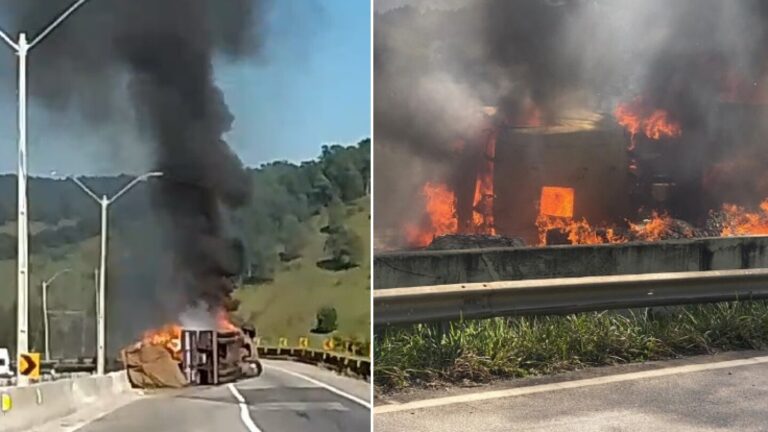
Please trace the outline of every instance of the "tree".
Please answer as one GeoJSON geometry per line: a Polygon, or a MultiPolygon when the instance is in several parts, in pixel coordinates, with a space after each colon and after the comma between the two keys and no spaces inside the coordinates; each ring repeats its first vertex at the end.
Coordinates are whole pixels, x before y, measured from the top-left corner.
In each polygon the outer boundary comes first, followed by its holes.
{"type": "Polygon", "coordinates": [[[302,249],[306,246],[308,237],[308,229],[299,222],[298,218],[294,215],[286,215],[283,220],[280,231],[280,235],[283,246],[283,251],[280,256],[282,261],[291,261],[301,257],[302,249]]]}
{"type": "Polygon", "coordinates": [[[331,257],[318,263],[320,267],[332,270],[344,270],[359,266],[361,261],[364,257],[364,248],[362,239],[355,233],[343,225],[331,232],[325,242],[324,249],[331,257]]]}
{"type": "Polygon", "coordinates": [[[315,328],[311,329],[311,333],[327,334],[336,331],[338,327],[337,322],[337,312],[334,307],[326,306],[319,310],[316,316],[316,324],[315,328]]]}

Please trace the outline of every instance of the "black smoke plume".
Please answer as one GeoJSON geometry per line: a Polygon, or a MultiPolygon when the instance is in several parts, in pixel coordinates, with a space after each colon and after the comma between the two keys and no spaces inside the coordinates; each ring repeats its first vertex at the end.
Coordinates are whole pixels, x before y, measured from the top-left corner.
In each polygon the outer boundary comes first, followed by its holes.
{"type": "MultiPolygon", "coordinates": [[[[175,319],[186,305],[202,300],[213,307],[226,307],[232,286],[228,278],[239,273],[243,255],[239,241],[229,239],[226,232],[226,213],[246,203],[250,194],[250,180],[241,162],[222,137],[230,130],[233,118],[214,79],[213,62],[215,58],[236,60],[259,54],[261,22],[264,5],[257,0],[93,0],[86,4],[37,48],[30,57],[31,96],[54,111],[77,110],[90,124],[134,122],[142,141],[136,146],[146,146],[151,156],[150,167],[165,174],[150,187],[152,208],[157,210],[160,228],[146,227],[151,234],[128,240],[133,251],[135,269],[116,268],[123,299],[131,299],[126,319],[141,317],[150,320],[175,319]],[[158,246],[154,234],[162,236],[163,247],[158,246]],[[144,312],[144,307],[162,313],[144,312]]],[[[3,10],[12,19],[11,32],[28,31],[31,38],[71,4],[71,0],[11,0],[4,3],[3,10]]],[[[135,327],[141,329],[152,323],[140,322],[135,327]]],[[[116,293],[109,301],[122,297],[116,293]]]]}

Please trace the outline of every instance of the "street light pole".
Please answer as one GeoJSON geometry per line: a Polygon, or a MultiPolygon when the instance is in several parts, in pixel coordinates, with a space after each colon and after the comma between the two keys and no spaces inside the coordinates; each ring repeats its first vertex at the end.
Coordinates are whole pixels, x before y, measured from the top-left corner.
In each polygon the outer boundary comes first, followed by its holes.
{"type": "Polygon", "coordinates": [[[103,375],[105,371],[105,305],[106,263],[107,247],[108,209],[109,205],[113,203],[129,190],[137,184],[152,177],[157,177],[163,174],[159,172],[149,172],[138,177],[129,183],[110,199],[106,195],[98,196],[76,177],[72,177],[73,181],[101,206],[101,240],[100,263],[98,275],[99,286],[98,289],[97,332],[97,375],[103,375]]]}
{"type": "Polygon", "coordinates": [[[49,323],[47,301],[47,294],[48,288],[53,281],[59,276],[70,271],[71,270],[67,268],[58,272],[51,277],[47,280],[42,282],[42,301],[44,324],[44,332],[45,354],[45,360],[50,360],[49,333],[49,323]]]}
{"type": "MultiPolygon", "coordinates": [[[[19,34],[18,42],[14,42],[6,33],[0,30],[0,38],[19,56],[18,67],[18,125],[19,129],[17,181],[18,189],[17,252],[17,341],[16,354],[17,358],[28,351],[28,320],[29,312],[28,297],[29,293],[28,244],[27,182],[27,60],[28,52],[46,37],[68,17],[88,0],[78,0],[28,44],[25,32],[19,34]]],[[[23,376],[17,367],[16,376],[18,386],[27,386],[29,381],[26,376],[23,376]]]]}
{"type": "Polygon", "coordinates": [[[106,345],[105,302],[106,266],[107,244],[108,211],[109,201],[104,194],[100,202],[101,210],[101,228],[99,274],[99,294],[97,316],[97,374],[102,376],[105,372],[105,349],[106,345]]]}

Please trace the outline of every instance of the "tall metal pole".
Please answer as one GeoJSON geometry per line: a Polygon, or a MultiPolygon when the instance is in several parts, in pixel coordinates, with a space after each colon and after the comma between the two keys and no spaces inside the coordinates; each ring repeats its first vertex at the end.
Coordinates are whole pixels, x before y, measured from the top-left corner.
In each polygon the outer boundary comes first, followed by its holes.
{"type": "Polygon", "coordinates": [[[108,207],[133,187],[137,184],[150,178],[162,176],[162,172],[149,172],[138,177],[130,182],[112,197],[108,198],[105,194],[99,197],[83,183],[75,177],[71,177],[72,181],[76,183],[82,190],[100,204],[101,210],[101,240],[100,263],[98,274],[97,305],[97,375],[103,375],[105,371],[105,342],[106,335],[105,320],[106,274],[108,223],[108,207]]]}
{"type": "MultiPolygon", "coordinates": [[[[18,292],[17,297],[17,346],[16,353],[17,357],[28,351],[28,318],[29,314],[28,291],[29,274],[28,269],[28,225],[27,202],[27,153],[26,149],[27,139],[27,84],[26,80],[27,74],[27,61],[28,47],[26,33],[20,33],[17,48],[17,53],[19,58],[18,79],[18,125],[19,129],[18,156],[18,184],[17,247],[17,264],[18,268],[17,281],[18,292]]],[[[22,375],[20,370],[17,366],[16,376],[18,386],[28,386],[28,378],[22,375]]]]}
{"type": "Polygon", "coordinates": [[[42,302],[44,325],[44,332],[45,354],[45,360],[50,360],[50,352],[49,341],[50,341],[48,309],[47,304],[47,292],[50,285],[58,276],[65,273],[70,271],[70,269],[65,269],[58,272],[48,280],[42,282],[42,302]]]}
{"type": "Polygon", "coordinates": [[[97,374],[102,376],[105,372],[105,336],[106,332],[105,323],[105,282],[106,268],[108,211],[107,212],[110,201],[104,194],[100,202],[101,206],[101,242],[99,276],[98,302],[97,321],[98,325],[97,336],[97,374]]]}
{"type": "MultiPolygon", "coordinates": [[[[28,225],[27,202],[27,154],[26,150],[27,132],[27,56],[29,51],[46,37],[68,17],[88,0],[78,0],[71,6],[29,43],[27,41],[26,33],[20,32],[18,42],[14,42],[6,33],[0,30],[0,39],[13,49],[19,57],[18,119],[19,127],[18,168],[17,176],[18,190],[18,233],[17,264],[18,268],[17,281],[18,288],[17,299],[17,357],[28,351],[28,282],[29,278],[28,263],[28,225]]],[[[26,386],[29,382],[27,378],[21,375],[17,367],[16,377],[18,386],[26,386]]]]}
{"type": "Polygon", "coordinates": [[[95,314],[94,314],[96,322],[94,328],[97,334],[96,337],[97,342],[95,347],[98,348],[98,337],[99,332],[98,321],[99,299],[99,271],[98,267],[94,269],[94,301],[95,299],[94,308],[95,314]]]}
{"type": "Polygon", "coordinates": [[[42,306],[43,310],[44,330],[45,356],[44,360],[50,360],[49,333],[49,325],[48,310],[47,301],[48,281],[42,281],[42,306]]]}

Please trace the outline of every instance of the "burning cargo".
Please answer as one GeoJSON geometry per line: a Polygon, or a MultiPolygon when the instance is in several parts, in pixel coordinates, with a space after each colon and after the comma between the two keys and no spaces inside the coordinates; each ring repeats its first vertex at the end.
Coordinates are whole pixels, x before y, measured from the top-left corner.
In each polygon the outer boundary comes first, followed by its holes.
{"type": "Polygon", "coordinates": [[[768,9],[760,2],[679,1],[607,2],[522,0],[513,4],[497,0],[486,0],[446,9],[396,9],[380,14],[375,36],[376,190],[376,245],[379,250],[426,249],[435,238],[447,236],[498,236],[521,240],[528,246],[611,244],[768,234],[768,182],[765,176],[764,140],[768,115],[768,67],[762,55],[768,40],[768,9]],[[394,175],[408,169],[414,176],[394,175]],[[734,28],[739,37],[725,37],[734,28]]]}
{"type": "Polygon", "coordinates": [[[149,332],[142,341],[123,350],[122,356],[130,381],[135,388],[178,388],[190,385],[216,385],[228,383],[244,378],[256,377],[261,374],[262,368],[254,341],[255,331],[249,326],[240,329],[233,326],[217,330],[189,329],[171,325],[156,331],[149,332]]]}
{"type": "MultiPolygon", "coordinates": [[[[647,111],[620,105],[613,115],[580,112],[560,118],[548,126],[517,125],[506,120],[489,117],[488,124],[495,124],[493,132],[485,132],[486,141],[474,148],[456,154],[451,181],[442,183],[428,181],[422,188],[425,216],[417,223],[405,224],[403,237],[411,248],[427,247],[435,237],[450,235],[502,235],[522,239],[529,245],[617,243],[687,238],[763,234],[768,226],[768,204],[761,204],[755,211],[736,204],[718,202],[720,191],[710,185],[728,163],[729,156],[755,145],[754,141],[740,141],[742,145],[713,150],[715,138],[704,140],[694,132],[688,137],[666,112],[658,109],[647,111]],[[710,158],[690,157],[682,168],[679,161],[698,148],[710,158]]],[[[724,102],[720,109],[726,114],[738,107],[724,102]]]]}

